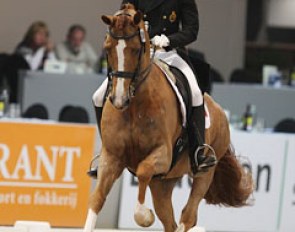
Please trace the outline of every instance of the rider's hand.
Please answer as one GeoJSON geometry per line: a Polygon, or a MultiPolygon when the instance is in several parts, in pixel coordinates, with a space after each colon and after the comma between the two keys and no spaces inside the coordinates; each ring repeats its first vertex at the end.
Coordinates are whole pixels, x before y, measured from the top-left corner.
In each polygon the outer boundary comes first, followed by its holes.
{"type": "Polygon", "coordinates": [[[168,47],[170,43],[169,39],[163,34],[160,36],[158,35],[152,38],[152,40],[151,40],[153,45],[157,46],[155,47],[165,48],[163,47],[168,47]]]}

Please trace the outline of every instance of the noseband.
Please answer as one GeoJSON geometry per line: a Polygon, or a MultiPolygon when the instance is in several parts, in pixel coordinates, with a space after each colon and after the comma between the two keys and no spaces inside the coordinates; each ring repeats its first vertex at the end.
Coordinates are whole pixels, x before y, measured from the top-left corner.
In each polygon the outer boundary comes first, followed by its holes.
{"type": "MultiPolygon", "coordinates": [[[[151,62],[145,70],[141,71],[140,72],[141,67],[140,66],[143,53],[145,53],[145,48],[146,42],[145,33],[143,29],[139,27],[137,31],[130,35],[117,35],[112,32],[109,27],[107,32],[111,37],[112,38],[116,40],[124,40],[126,41],[138,36],[140,41],[141,46],[138,55],[138,63],[136,67],[134,72],[115,71],[110,68],[108,68],[108,75],[109,87],[111,90],[112,86],[112,77],[114,76],[125,79],[131,79],[130,89],[129,89],[131,97],[135,95],[135,91],[140,83],[144,80],[147,75],[148,74],[151,67],[151,62]],[[141,76],[144,75],[143,79],[142,79],[139,84],[139,77],[141,76]]],[[[122,16],[120,15],[131,17],[133,16],[129,14],[124,12],[120,12],[115,15],[116,16],[122,16]]]]}

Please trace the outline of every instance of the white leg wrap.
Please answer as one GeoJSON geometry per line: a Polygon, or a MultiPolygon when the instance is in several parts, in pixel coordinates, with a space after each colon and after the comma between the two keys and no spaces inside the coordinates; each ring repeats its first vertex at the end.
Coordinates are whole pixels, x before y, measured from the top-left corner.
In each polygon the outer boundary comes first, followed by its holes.
{"type": "Polygon", "coordinates": [[[107,91],[108,79],[106,79],[96,91],[93,95],[92,99],[95,106],[97,107],[101,107],[103,106],[103,102],[106,91],[107,91]]]}
{"type": "Polygon", "coordinates": [[[93,232],[94,230],[97,219],[97,215],[91,208],[90,210],[89,208],[87,217],[83,232],[93,232]]]}
{"type": "Polygon", "coordinates": [[[188,81],[191,90],[192,96],[192,105],[195,106],[199,106],[203,104],[203,97],[195,76],[192,70],[186,62],[179,56],[175,50],[174,50],[167,52],[163,51],[159,50],[161,51],[156,51],[155,56],[155,57],[164,61],[168,64],[177,68],[184,74],[188,81]]]}
{"type": "Polygon", "coordinates": [[[184,232],[185,230],[185,226],[182,222],[175,231],[176,232],[184,232]]]}
{"type": "Polygon", "coordinates": [[[201,227],[194,226],[196,227],[192,227],[189,231],[188,229],[188,232],[206,232],[205,228],[201,227]]]}

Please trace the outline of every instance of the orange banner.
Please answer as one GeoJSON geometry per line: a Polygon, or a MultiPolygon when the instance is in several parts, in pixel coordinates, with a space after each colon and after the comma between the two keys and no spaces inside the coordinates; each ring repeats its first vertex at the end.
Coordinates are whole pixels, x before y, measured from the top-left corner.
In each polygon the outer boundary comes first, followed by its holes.
{"type": "Polygon", "coordinates": [[[96,130],[95,126],[87,126],[67,124],[42,124],[20,123],[8,123],[0,122],[0,225],[10,225],[14,224],[16,220],[27,220],[48,221],[52,226],[65,227],[82,227],[85,221],[88,203],[88,198],[90,190],[90,179],[86,174],[91,159],[93,155],[96,130]]]}

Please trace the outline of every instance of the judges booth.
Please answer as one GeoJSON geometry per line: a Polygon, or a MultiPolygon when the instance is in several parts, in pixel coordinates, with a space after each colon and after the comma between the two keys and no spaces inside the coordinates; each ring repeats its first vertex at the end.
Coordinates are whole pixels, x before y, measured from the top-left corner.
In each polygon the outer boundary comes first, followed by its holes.
{"type": "MultiPolygon", "coordinates": [[[[30,106],[37,103],[42,103],[47,109],[49,113],[49,119],[58,120],[58,116],[62,108],[67,105],[80,106],[85,108],[88,113],[91,123],[96,123],[92,100],[92,95],[105,79],[106,75],[88,74],[84,75],[70,74],[52,74],[40,72],[29,72],[22,73],[20,80],[22,80],[21,85],[22,92],[20,95],[20,100],[23,112],[30,106]]],[[[295,98],[295,88],[285,87],[276,89],[271,87],[263,87],[259,85],[223,84],[214,84],[212,94],[215,100],[224,108],[230,111],[232,115],[241,116],[244,112],[248,103],[256,105],[257,113],[258,117],[264,119],[267,127],[274,127],[281,119],[295,116],[295,107],[291,107],[295,98]]]]}
{"type": "Polygon", "coordinates": [[[63,107],[70,105],[83,107],[87,112],[91,123],[96,123],[95,115],[92,102],[92,95],[101,84],[106,77],[104,75],[90,74],[81,75],[73,74],[55,74],[40,72],[30,72],[23,72],[20,77],[21,82],[20,83],[22,91],[19,97],[23,112],[29,107],[34,104],[39,103],[43,104],[47,109],[49,113],[49,119],[58,120],[59,114],[63,107]]]}

